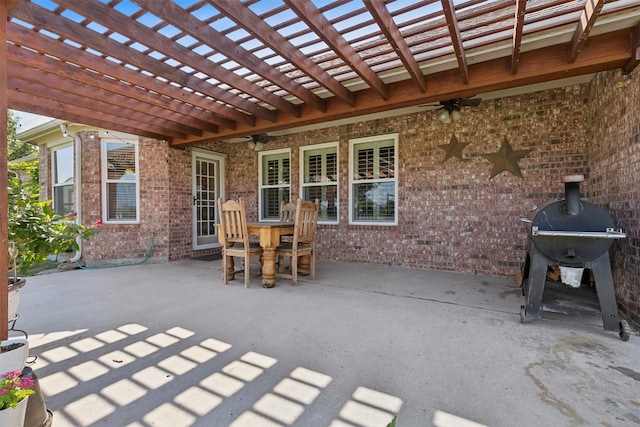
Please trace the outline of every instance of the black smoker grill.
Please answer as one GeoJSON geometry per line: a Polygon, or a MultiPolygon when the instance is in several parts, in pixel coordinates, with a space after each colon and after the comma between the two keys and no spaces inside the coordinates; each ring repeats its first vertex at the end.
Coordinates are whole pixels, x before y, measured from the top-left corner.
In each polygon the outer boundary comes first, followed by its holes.
{"type": "Polygon", "coordinates": [[[523,294],[526,298],[526,305],[521,307],[521,323],[540,318],[548,265],[557,265],[561,268],[586,268],[591,269],[595,283],[604,329],[608,331],[618,331],[622,340],[627,341],[630,336],[630,329],[626,320],[620,318],[618,313],[608,251],[614,240],[627,237],[620,229],[615,229],[612,220],[608,214],[596,205],[580,199],[580,184],[585,178],[581,175],[564,176],[562,181],[565,185],[565,199],[549,203],[533,211],[529,218],[521,217],[520,220],[529,224],[529,236],[531,240],[526,258],[522,284],[523,294]]]}

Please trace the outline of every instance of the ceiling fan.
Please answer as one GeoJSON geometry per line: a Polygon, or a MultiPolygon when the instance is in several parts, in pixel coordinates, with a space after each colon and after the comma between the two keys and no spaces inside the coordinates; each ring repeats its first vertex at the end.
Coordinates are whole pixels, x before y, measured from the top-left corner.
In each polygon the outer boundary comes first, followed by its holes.
{"type": "Polygon", "coordinates": [[[247,136],[248,140],[248,147],[253,150],[260,151],[267,142],[277,139],[277,137],[269,135],[265,133],[263,134],[256,134],[247,136]]]}
{"type": "Polygon", "coordinates": [[[466,98],[457,98],[441,101],[437,104],[425,104],[421,106],[434,106],[439,105],[437,111],[441,111],[437,117],[444,123],[449,123],[453,120],[459,120],[462,116],[461,112],[462,107],[475,107],[479,106],[483,99],[479,98],[468,97],[466,98]]]}

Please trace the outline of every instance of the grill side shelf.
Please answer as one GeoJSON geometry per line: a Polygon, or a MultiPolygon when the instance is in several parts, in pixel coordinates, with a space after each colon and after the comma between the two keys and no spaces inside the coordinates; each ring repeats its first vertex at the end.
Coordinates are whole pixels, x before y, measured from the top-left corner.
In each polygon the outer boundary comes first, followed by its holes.
{"type": "Polygon", "coordinates": [[[569,231],[563,231],[559,230],[555,231],[543,230],[539,230],[537,226],[531,226],[531,235],[534,236],[561,237],[569,237],[592,238],[619,239],[626,238],[626,234],[620,229],[607,228],[604,232],[569,231]]]}

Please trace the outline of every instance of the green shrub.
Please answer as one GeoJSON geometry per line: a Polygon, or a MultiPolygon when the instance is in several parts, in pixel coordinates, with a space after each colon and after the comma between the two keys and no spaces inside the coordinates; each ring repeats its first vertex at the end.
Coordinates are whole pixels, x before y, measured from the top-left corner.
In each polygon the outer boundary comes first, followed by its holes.
{"type": "Polygon", "coordinates": [[[62,216],[56,213],[51,206],[51,200],[43,201],[39,199],[39,189],[41,184],[34,181],[24,184],[17,177],[8,181],[8,247],[9,267],[14,276],[14,280],[32,266],[46,260],[47,256],[72,250],[77,251],[79,247],[76,238],[87,240],[98,231],[101,222],[96,223],[89,227],[75,222],[75,215],[62,216]]]}

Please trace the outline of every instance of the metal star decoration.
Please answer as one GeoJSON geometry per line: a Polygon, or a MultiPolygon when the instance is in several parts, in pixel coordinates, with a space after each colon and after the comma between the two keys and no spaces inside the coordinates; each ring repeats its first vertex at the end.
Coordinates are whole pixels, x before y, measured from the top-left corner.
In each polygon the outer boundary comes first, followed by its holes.
{"type": "Polygon", "coordinates": [[[481,154],[480,155],[493,163],[490,178],[491,179],[503,171],[507,171],[519,177],[522,177],[522,173],[517,162],[528,155],[533,150],[520,150],[514,151],[511,147],[505,135],[504,140],[498,152],[494,153],[481,154]]]}
{"type": "Polygon", "coordinates": [[[447,161],[450,157],[455,157],[462,161],[463,159],[462,152],[465,147],[471,143],[467,142],[460,143],[455,135],[456,134],[452,134],[449,144],[439,145],[437,146],[446,152],[443,163],[447,161]]]}

